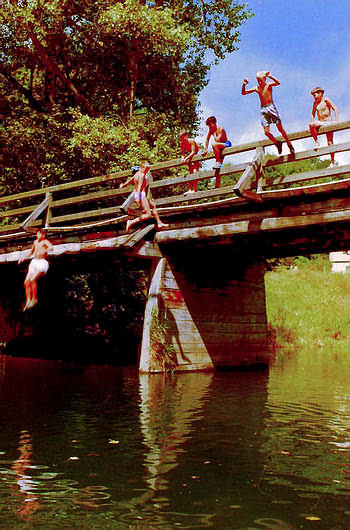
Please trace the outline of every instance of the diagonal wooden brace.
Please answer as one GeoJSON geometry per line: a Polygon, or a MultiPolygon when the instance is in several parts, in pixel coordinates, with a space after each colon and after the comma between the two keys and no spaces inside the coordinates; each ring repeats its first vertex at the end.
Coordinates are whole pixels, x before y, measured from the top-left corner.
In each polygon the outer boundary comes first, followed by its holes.
{"type": "Polygon", "coordinates": [[[23,230],[27,231],[31,231],[31,227],[36,219],[47,209],[49,209],[51,202],[51,195],[52,194],[48,193],[45,198],[32,212],[25,220],[25,221],[20,225],[23,230]]]}
{"type": "Polygon", "coordinates": [[[256,193],[250,190],[253,181],[255,181],[257,190],[259,186],[258,182],[263,174],[263,165],[264,151],[262,147],[258,147],[255,151],[253,159],[248,165],[243,174],[237,183],[234,188],[234,192],[240,197],[245,197],[253,200],[260,201],[262,200],[260,196],[256,193]]]}

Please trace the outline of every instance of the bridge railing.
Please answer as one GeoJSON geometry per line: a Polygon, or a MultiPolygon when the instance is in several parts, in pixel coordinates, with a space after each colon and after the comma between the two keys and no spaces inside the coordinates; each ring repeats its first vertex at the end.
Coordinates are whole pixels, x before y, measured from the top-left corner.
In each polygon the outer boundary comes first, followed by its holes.
{"type": "MultiPolygon", "coordinates": [[[[158,177],[169,169],[184,168],[184,163],[180,158],[156,163],[151,166],[152,175],[157,175],[151,187],[156,200],[157,207],[166,214],[175,209],[188,208],[195,204],[215,202],[219,199],[244,197],[249,200],[262,200],[265,189],[286,188],[297,185],[307,185],[310,181],[338,179],[350,173],[350,165],[325,168],[321,170],[285,175],[277,174],[269,178],[265,173],[266,168],[275,167],[291,162],[296,162],[339,152],[350,151],[350,142],[334,144],[314,150],[296,151],[295,156],[285,155],[274,158],[266,158],[264,148],[272,145],[271,141],[265,139],[224,149],[225,162],[231,162],[220,170],[221,177],[230,177],[234,183],[210,190],[206,189],[184,196],[188,183],[195,180],[206,181],[216,176],[216,170],[203,170],[196,174],[183,177],[158,177]],[[233,157],[253,150],[252,161],[237,164],[231,163],[233,157]],[[177,194],[170,194],[175,187],[177,194]]],[[[117,173],[84,179],[0,197],[0,238],[17,236],[44,224],[40,217],[44,215],[44,223],[52,230],[72,230],[86,227],[122,223],[126,218],[120,208],[124,198],[131,191],[132,187],[120,189],[119,184],[131,175],[129,171],[122,171],[117,173]]],[[[319,134],[324,134],[331,131],[344,131],[350,128],[350,120],[321,128],[319,134]]],[[[310,132],[305,130],[288,135],[291,141],[301,140],[310,137],[310,132]]],[[[215,157],[211,152],[204,156],[197,155],[192,159],[204,161],[215,157]]]]}

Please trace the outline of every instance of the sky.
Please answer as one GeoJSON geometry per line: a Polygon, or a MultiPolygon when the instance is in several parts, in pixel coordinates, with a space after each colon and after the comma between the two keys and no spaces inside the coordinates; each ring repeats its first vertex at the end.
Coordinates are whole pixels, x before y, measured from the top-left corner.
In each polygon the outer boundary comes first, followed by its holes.
{"type": "MultiPolygon", "coordinates": [[[[256,93],[244,96],[241,95],[242,80],[246,77],[249,81],[247,89],[256,85],[256,71],[268,70],[282,83],[273,89],[274,101],[279,111],[285,130],[290,133],[306,129],[310,119],[313,100],[310,91],[315,85],[325,88],[325,94],[339,107],[339,121],[350,120],[350,33],[349,29],[350,13],[350,0],[247,0],[248,6],[254,14],[241,28],[241,39],[239,50],[229,55],[211,70],[209,83],[200,96],[201,109],[203,114],[198,139],[203,142],[207,132],[205,120],[209,115],[216,115],[218,124],[225,128],[233,145],[244,143],[265,138],[260,122],[259,100],[256,93]]],[[[312,138],[294,143],[296,150],[309,149],[313,144],[312,138]]],[[[334,142],[350,140],[350,132],[335,133],[334,142]]],[[[336,156],[339,163],[350,163],[350,155],[340,154],[336,156]]],[[[326,139],[324,134],[320,139],[320,145],[326,145],[326,139]]],[[[289,153],[288,148],[284,145],[282,154],[289,153]]],[[[275,154],[276,149],[272,147],[267,150],[275,154]]],[[[278,134],[273,124],[270,131],[278,134]]]]}

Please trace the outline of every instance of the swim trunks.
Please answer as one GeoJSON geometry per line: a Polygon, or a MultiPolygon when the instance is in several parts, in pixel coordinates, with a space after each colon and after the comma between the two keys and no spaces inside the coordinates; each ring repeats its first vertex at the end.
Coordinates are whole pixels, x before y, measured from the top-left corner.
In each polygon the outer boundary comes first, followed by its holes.
{"type": "Polygon", "coordinates": [[[263,127],[267,126],[271,123],[277,124],[281,122],[281,120],[278,111],[276,107],[273,103],[268,105],[261,107],[261,124],[263,127]]]}
{"type": "Polygon", "coordinates": [[[47,260],[43,258],[33,258],[29,264],[28,273],[30,275],[36,276],[38,274],[46,274],[48,270],[49,266],[49,264],[47,260]]]}
{"type": "Polygon", "coordinates": [[[145,191],[138,191],[140,192],[135,191],[134,194],[136,202],[142,203],[141,202],[144,197],[146,197],[145,191]]]}
{"type": "Polygon", "coordinates": [[[232,145],[231,141],[227,140],[225,143],[226,148],[227,147],[231,147],[232,145]]]}

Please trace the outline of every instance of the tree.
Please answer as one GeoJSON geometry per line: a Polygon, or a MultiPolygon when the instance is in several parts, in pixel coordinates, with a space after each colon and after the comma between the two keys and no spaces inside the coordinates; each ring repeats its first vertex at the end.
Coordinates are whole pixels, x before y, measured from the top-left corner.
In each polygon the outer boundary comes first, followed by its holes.
{"type": "Polygon", "coordinates": [[[175,155],[177,130],[183,125],[196,128],[198,121],[198,96],[207,81],[210,66],[236,48],[241,24],[251,15],[245,4],[240,4],[233,0],[96,0],[7,0],[0,13],[0,112],[3,119],[0,129],[0,145],[4,152],[0,165],[0,177],[4,193],[108,172],[112,169],[123,169],[136,162],[141,155],[155,159],[175,155]]]}

